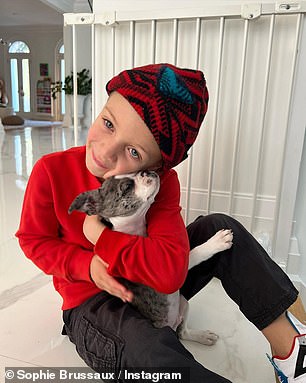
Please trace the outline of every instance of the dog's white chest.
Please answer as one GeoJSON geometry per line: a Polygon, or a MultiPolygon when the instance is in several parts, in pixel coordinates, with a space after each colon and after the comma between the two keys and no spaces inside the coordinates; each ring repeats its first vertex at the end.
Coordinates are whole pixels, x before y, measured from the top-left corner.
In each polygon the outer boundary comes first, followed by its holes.
{"type": "Polygon", "coordinates": [[[142,236],[146,236],[146,225],[145,216],[138,216],[132,215],[134,216],[122,217],[114,217],[110,219],[111,222],[113,226],[113,230],[118,231],[129,234],[142,236]]]}

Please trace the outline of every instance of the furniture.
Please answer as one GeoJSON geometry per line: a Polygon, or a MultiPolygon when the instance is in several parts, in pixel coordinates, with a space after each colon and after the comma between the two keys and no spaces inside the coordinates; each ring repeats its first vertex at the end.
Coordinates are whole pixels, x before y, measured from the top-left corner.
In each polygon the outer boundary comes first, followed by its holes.
{"type": "Polygon", "coordinates": [[[38,80],[36,89],[37,97],[36,99],[37,103],[36,107],[38,113],[44,113],[51,114],[51,79],[46,77],[42,80],[38,80]]]}
{"type": "Polygon", "coordinates": [[[7,116],[14,115],[15,113],[13,108],[11,107],[0,107],[0,118],[2,119],[7,116]]]}
{"type": "Polygon", "coordinates": [[[24,119],[21,117],[17,115],[9,115],[2,118],[2,124],[5,125],[11,126],[16,126],[23,125],[24,123],[24,119]]]}

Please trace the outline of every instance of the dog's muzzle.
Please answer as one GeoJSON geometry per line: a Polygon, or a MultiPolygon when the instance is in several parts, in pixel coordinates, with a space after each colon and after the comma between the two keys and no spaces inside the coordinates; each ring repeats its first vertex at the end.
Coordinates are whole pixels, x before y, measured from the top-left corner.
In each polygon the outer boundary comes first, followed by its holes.
{"type": "Polygon", "coordinates": [[[150,185],[157,180],[158,176],[154,171],[150,171],[146,170],[144,171],[140,171],[137,176],[141,178],[138,178],[142,184],[146,185],[150,185]]]}
{"type": "Polygon", "coordinates": [[[146,171],[141,171],[140,174],[142,177],[146,177],[157,178],[158,176],[156,172],[152,171],[144,170],[146,171]]]}
{"type": "Polygon", "coordinates": [[[149,200],[154,199],[154,198],[158,192],[160,184],[158,175],[155,171],[144,170],[137,173],[136,172],[135,181],[135,187],[136,185],[135,191],[136,195],[145,201],[149,200]]]}

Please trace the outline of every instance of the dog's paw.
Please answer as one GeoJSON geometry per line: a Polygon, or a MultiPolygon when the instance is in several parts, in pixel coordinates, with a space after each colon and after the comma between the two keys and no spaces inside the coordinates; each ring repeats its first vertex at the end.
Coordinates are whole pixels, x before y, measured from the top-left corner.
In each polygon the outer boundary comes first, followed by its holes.
{"type": "Polygon", "coordinates": [[[202,344],[210,346],[215,344],[217,341],[219,337],[218,335],[214,333],[209,330],[205,330],[207,331],[199,331],[199,333],[197,341],[198,342],[202,344]]]}
{"type": "Polygon", "coordinates": [[[191,250],[189,260],[189,269],[199,264],[200,263],[209,259],[214,255],[219,252],[230,249],[233,244],[233,234],[232,230],[228,229],[223,229],[218,231],[215,235],[205,242],[191,250]]]}
{"type": "Polygon", "coordinates": [[[215,254],[222,251],[229,249],[232,246],[233,242],[233,234],[232,230],[228,229],[223,229],[219,231],[212,237],[206,242],[206,244],[209,249],[211,254],[215,254]]]}
{"type": "Polygon", "coordinates": [[[184,328],[180,333],[179,335],[182,340],[192,341],[197,342],[201,344],[211,346],[215,344],[219,337],[218,335],[209,330],[204,330],[206,331],[196,329],[184,328]]]}

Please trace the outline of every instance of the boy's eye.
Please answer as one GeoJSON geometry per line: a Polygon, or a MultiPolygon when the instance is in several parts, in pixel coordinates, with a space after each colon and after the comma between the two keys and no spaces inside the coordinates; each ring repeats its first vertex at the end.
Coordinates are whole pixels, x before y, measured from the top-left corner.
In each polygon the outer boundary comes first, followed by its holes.
{"type": "Polygon", "coordinates": [[[113,129],[113,125],[109,120],[105,119],[104,120],[104,124],[107,129],[113,129]]]}
{"type": "Polygon", "coordinates": [[[131,156],[136,159],[139,159],[140,157],[136,149],[132,148],[130,148],[129,151],[131,156]]]}

